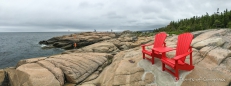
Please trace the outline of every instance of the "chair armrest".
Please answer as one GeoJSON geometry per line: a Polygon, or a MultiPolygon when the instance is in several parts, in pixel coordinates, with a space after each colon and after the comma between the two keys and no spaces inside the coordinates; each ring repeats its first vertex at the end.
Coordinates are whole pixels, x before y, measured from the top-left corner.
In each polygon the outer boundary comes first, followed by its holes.
{"type": "Polygon", "coordinates": [[[173,58],[174,60],[178,60],[181,59],[181,58],[186,56],[190,54],[191,53],[193,52],[191,51],[184,54],[180,55],[179,55],[173,58]]]}
{"type": "Polygon", "coordinates": [[[150,46],[154,44],[144,44],[140,46],[143,46],[141,47],[146,46],[150,46]]]}
{"type": "Polygon", "coordinates": [[[152,48],[153,51],[158,51],[156,52],[163,53],[168,52],[173,50],[177,50],[175,48],[165,47],[160,47],[158,48],[152,48]]]}

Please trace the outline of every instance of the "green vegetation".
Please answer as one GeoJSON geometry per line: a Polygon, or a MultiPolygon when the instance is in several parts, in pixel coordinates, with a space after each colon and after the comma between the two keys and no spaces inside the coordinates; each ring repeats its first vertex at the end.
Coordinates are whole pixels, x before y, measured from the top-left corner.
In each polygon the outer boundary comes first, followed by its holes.
{"type": "Polygon", "coordinates": [[[227,9],[223,12],[219,12],[219,7],[217,11],[217,12],[211,15],[210,15],[207,13],[204,15],[197,17],[199,16],[194,16],[194,17],[187,19],[189,18],[179,20],[177,21],[171,21],[170,24],[164,27],[160,28],[154,29],[153,33],[165,31],[166,32],[169,34],[179,34],[185,32],[190,32],[195,31],[208,29],[221,28],[231,28],[231,9],[229,12],[227,9]]]}
{"type": "Polygon", "coordinates": [[[138,31],[131,33],[135,36],[142,37],[147,36],[145,37],[152,36],[157,32],[152,31],[154,32],[145,32],[138,31]]]}

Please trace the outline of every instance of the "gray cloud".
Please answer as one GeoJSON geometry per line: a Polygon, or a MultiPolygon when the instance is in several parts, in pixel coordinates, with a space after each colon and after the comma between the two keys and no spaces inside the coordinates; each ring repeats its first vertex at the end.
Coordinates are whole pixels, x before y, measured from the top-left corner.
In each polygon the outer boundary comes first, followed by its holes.
{"type": "Polygon", "coordinates": [[[5,31],[22,32],[53,31],[69,31],[67,30],[76,31],[93,31],[95,28],[99,31],[109,31],[113,28],[113,31],[132,30],[149,30],[165,26],[172,20],[176,21],[179,19],[187,18],[195,16],[195,15],[200,16],[207,12],[211,15],[215,12],[217,8],[220,8],[220,11],[227,9],[231,10],[230,6],[231,2],[230,0],[190,0],[192,1],[186,0],[109,0],[60,0],[23,0],[1,0],[0,7],[0,32],[5,31]]]}

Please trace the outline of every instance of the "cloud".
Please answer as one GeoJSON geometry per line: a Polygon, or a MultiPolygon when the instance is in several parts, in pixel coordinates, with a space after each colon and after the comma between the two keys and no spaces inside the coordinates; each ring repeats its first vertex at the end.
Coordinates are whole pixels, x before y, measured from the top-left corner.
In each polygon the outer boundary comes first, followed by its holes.
{"type": "Polygon", "coordinates": [[[208,0],[155,0],[93,0],[58,0],[21,0],[0,0],[0,32],[8,31],[13,32],[40,32],[53,31],[51,32],[60,31],[65,31],[69,30],[76,31],[93,31],[95,28],[99,31],[109,31],[113,28],[113,31],[132,30],[149,30],[165,26],[172,20],[177,21],[178,19],[189,18],[197,15],[198,16],[204,15],[207,11],[210,15],[215,12],[217,8],[220,8],[220,11],[227,9],[231,10],[230,4],[231,2],[230,0],[216,0],[212,1],[208,0]]]}

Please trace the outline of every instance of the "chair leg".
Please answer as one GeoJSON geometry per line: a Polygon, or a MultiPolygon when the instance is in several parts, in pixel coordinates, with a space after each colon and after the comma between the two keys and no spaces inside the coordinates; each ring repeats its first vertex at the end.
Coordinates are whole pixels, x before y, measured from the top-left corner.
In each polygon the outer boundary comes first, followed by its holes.
{"type": "Polygon", "coordinates": [[[145,59],[145,54],[143,52],[143,59],[145,59]]]}
{"type": "Polygon", "coordinates": [[[152,64],[154,64],[154,57],[152,55],[152,64]]]}
{"type": "Polygon", "coordinates": [[[179,79],[179,73],[178,69],[175,69],[175,76],[177,82],[179,79]]]}
{"type": "Polygon", "coordinates": [[[165,71],[165,65],[166,64],[162,63],[162,71],[165,71]]]}

